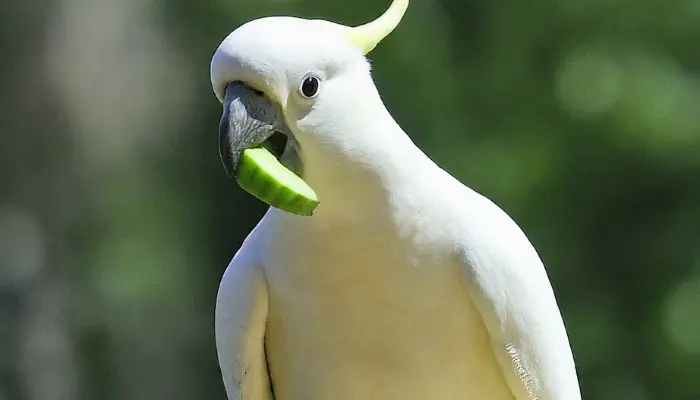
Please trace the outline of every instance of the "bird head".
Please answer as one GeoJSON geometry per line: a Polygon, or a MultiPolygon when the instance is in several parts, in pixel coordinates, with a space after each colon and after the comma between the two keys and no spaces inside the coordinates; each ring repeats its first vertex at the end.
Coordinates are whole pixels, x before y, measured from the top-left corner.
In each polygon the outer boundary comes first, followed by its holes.
{"type": "Polygon", "coordinates": [[[323,164],[317,159],[345,158],[385,145],[378,124],[388,114],[373,83],[366,55],[397,27],[408,6],[408,0],[395,0],[378,19],[363,25],[350,27],[323,20],[313,20],[291,17],[265,17],[245,23],[228,35],[219,46],[211,61],[211,83],[216,96],[224,107],[219,129],[219,150],[225,168],[230,175],[235,175],[243,150],[265,144],[286,167],[303,176],[302,170],[323,164]]]}

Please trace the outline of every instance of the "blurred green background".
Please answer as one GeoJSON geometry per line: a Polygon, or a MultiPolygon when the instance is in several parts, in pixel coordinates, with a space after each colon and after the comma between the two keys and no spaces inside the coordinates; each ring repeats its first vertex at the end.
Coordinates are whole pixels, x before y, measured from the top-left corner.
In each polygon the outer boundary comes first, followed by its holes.
{"type": "MultiPolygon", "coordinates": [[[[221,40],[239,24],[260,16],[286,14],[359,25],[384,11],[390,0],[323,1],[317,0],[39,0],[4,4],[0,13],[0,394],[0,400],[147,399],[225,399],[214,348],[213,311],[219,278],[243,239],[266,209],[225,177],[218,155],[216,136],[220,110],[209,84],[209,59],[221,40]]],[[[466,184],[495,200],[523,227],[546,263],[568,328],[585,400],[700,399],[700,2],[696,0],[563,0],[557,1],[413,0],[403,24],[371,54],[376,82],[391,112],[423,150],[466,184]]]]}

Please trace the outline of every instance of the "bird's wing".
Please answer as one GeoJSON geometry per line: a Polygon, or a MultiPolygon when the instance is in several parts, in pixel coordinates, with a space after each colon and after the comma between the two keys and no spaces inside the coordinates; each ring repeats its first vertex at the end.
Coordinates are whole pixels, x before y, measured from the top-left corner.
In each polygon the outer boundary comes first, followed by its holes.
{"type": "Polygon", "coordinates": [[[263,272],[256,262],[254,247],[245,242],[227,268],[222,279],[218,294],[215,316],[215,332],[218,357],[228,398],[232,400],[272,400],[264,344],[265,329],[268,307],[267,289],[263,272]]]}
{"type": "Polygon", "coordinates": [[[503,372],[504,377],[516,400],[580,400],[581,396],[570,346],[561,315],[545,270],[537,253],[516,223],[491,201],[477,194],[478,198],[470,212],[470,217],[459,245],[462,270],[471,297],[481,315],[491,338],[492,347],[503,372]]]}

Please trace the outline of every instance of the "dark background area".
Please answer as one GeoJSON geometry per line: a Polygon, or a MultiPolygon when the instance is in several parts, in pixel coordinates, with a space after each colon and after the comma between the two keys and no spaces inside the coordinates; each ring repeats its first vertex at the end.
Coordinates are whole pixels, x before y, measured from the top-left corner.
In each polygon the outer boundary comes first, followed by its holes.
{"type": "MultiPolygon", "coordinates": [[[[0,2],[0,386],[0,400],[157,399],[225,399],[214,348],[213,311],[220,275],[244,238],[266,209],[226,178],[217,153],[216,131],[221,110],[209,85],[209,61],[219,42],[242,22],[267,15],[292,15],[358,25],[378,16],[391,1],[253,0],[39,0],[23,2],[0,2]]],[[[494,200],[522,226],[546,264],[569,332],[585,400],[700,399],[700,3],[696,0],[563,0],[557,1],[413,0],[401,26],[371,53],[375,80],[392,114],[426,153],[466,184],[494,200]]]]}

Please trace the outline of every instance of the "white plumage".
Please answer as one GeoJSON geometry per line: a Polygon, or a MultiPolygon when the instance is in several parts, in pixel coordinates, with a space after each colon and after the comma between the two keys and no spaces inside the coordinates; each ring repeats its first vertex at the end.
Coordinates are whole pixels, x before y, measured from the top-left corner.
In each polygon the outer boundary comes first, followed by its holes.
{"type": "MultiPolygon", "coordinates": [[[[299,145],[305,180],[317,191],[321,202],[313,217],[296,216],[271,208],[234,257],[223,278],[216,307],[216,341],[225,386],[230,399],[262,400],[425,399],[501,399],[576,400],[581,398],[569,342],[550,283],[538,255],[517,225],[499,207],[450,176],[418,149],[388,113],[374,85],[363,52],[346,39],[345,27],[328,22],[279,17],[255,20],[237,29],[221,44],[212,61],[212,84],[221,102],[227,83],[240,80],[262,91],[284,109],[285,119],[299,145]],[[320,95],[311,102],[296,95],[298,81],[311,70],[323,78],[320,95]]],[[[420,104],[420,93],[412,93],[409,82],[403,90],[420,104]]]]}

